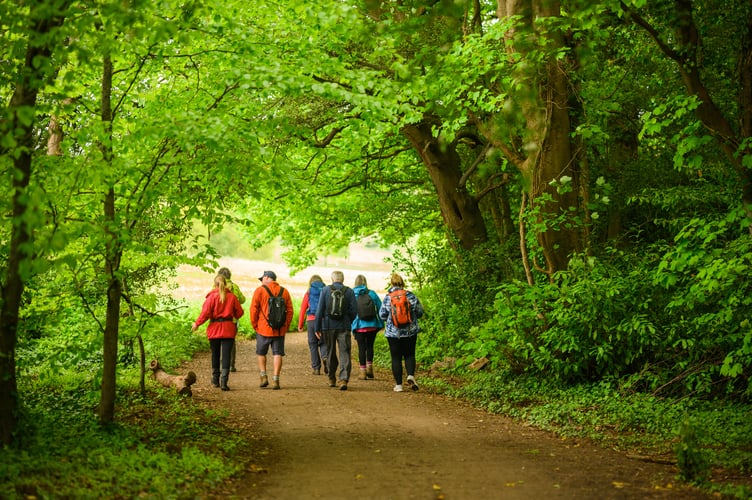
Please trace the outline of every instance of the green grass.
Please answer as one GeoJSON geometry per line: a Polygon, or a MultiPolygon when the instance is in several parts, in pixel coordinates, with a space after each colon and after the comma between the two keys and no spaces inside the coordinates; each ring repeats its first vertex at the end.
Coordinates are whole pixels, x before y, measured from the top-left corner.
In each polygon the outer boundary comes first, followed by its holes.
{"type": "Polygon", "coordinates": [[[174,391],[157,389],[142,397],[138,391],[128,390],[120,393],[117,411],[117,423],[106,427],[98,425],[90,397],[82,393],[52,391],[48,389],[26,393],[20,438],[15,447],[0,450],[0,498],[14,499],[29,498],[194,498],[215,488],[242,468],[249,458],[248,446],[238,431],[225,426],[220,415],[199,409],[190,398],[176,398],[174,391]]]}

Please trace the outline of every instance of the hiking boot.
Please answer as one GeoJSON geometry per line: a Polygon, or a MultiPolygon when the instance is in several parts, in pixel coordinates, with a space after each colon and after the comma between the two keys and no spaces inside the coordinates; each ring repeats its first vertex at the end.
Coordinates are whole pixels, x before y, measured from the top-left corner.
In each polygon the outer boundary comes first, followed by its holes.
{"type": "Polygon", "coordinates": [[[321,375],[321,371],[320,368],[317,368],[312,370],[312,375],[321,375]]]}
{"type": "Polygon", "coordinates": [[[273,380],[272,383],[272,390],[280,390],[281,388],[279,382],[279,380],[273,380]]]}
{"type": "Polygon", "coordinates": [[[327,374],[328,374],[328,366],[327,361],[326,359],[322,359],[323,369],[324,373],[327,374]]]}
{"type": "Polygon", "coordinates": [[[341,380],[338,382],[339,390],[346,391],[347,389],[347,381],[345,380],[341,380]]]}
{"type": "Polygon", "coordinates": [[[393,391],[396,392],[403,392],[403,388],[402,385],[398,384],[396,386],[395,384],[393,391]]]}
{"type": "Polygon", "coordinates": [[[374,375],[373,368],[372,364],[368,364],[366,368],[366,377],[369,379],[374,379],[374,375]]]}
{"type": "Polygon", "coordinates": [[[419,387],[416,382],[413,376],[408,376],[407,381],[408,386],[414,391],[418,391],[419,387]]]}
{"type": "Polygon", "coordinates": [[[262,388],[267,387],[269,384],[268,376],[266,375],[261,375],[260,378],[260,382],[259,387],[262,388]]]}
{"type": "Polygon", "coordinates": [[[219,370],[217,370],[212,372],[212,380],[211,382],[214,387],[219,388],[220,386],[219,380],[220,374],[219,370]]]}
{"type": "Polygon", "coordinates": [[[223,391],[229,391],[228,382],[229,373],[229,369],[222,369],[221,371],[220,382],[220,389],[223,391]]]}
{"type": "Polygon", "coordinates": [[[336,387],[336,379],[333,378],[329,378],[329,387],[336,387]]]}
{"type": "Polygon", "coordinates": [[[364,368],[360,368],[359,371],[358,380],[366,380],[367,376],[366,369],[364,368]]]}

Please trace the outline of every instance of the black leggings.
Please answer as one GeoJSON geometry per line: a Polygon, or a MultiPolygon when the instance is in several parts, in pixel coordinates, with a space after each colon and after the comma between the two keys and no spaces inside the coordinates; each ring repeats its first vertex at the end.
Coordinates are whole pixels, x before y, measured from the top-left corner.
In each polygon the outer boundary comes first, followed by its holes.
{"type": "Polygon", "coordinates": [[[360,367],[364,367],[369,363],[373,363],[374,353],[374,345],[378,330],[374,330],[369,332],[361,332],[353,331],[353,334],[357,342],[358,348],[358,357],[360,367]]]}
{"type": "Polygon", "coordinates": [[[417,335],[409,337],[397,338],[387,337],[391,358],[391,366],[394,379],[396,384],[402,385],[403,372],[402,361],[404,357],[405,370],[408,376],[415,376],[416,362],[415,354],[416,350],[417,335]]]}
{"type": "Polygon", "coordinates": [[[212,370],[217,373],[220,369],[220,362],[221,364],[221,369],[229,371],[231,362],[230,357],[231,350],[235,343],[235,338],[219,338],[217,339],[210,339],[209,341],[211,349],[211,360],[212,370]]]}

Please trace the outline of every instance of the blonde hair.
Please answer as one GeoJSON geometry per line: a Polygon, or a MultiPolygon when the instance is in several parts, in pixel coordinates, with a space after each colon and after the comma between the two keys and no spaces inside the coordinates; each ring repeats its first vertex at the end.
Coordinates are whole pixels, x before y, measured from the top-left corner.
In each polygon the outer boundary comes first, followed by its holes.
{"type": "Polygon", "coordinates": [[[225,277],[221,274],[217,274],[214,279],[214,287],[219,290],[220,299],[220,303],[224,303],[226,296],[226,281],[225,277]]]}
{"type": "Polygon", "coordinates": [[[367,287],[367,281],[365,276],[361,274],[357,275],[354,281],[354,286],[361,286],[367,287]]]}
{"type": "Polygon", "coordinates": [[[398,273],[394,273],[391,275],[390,282],[391,286],[399,287],[404,288],[405,284],[403,279],[398,273]]]}

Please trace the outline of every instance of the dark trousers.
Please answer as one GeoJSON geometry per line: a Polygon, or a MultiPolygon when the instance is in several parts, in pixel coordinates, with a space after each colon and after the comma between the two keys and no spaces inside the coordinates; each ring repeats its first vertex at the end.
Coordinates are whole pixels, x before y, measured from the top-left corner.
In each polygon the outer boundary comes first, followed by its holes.
{"type": "Polygon", "coordinates": [[[366,366],[368,363],[372,363],[374,358],[374,345],[378,331],[376,330],[370,332],[352,332],[357,342],[358,348],[358,357],[360,367],[366,366]]]}
{"type": "Polygon", "coordinates": [[[327,349],[323,334],[321,339],[318,339],[315,334],[314,321],[310,320],[307,324],[308,345],[311,359],[311,365],[314,370],[317,370],[321,368],[322,360],[327,360],[327,349]]]}
{"type": "Polygon", "coordinates": [[[416,350],[417,335],[410,337],[396,338],[387,337],[391,358],[391,366],[394,379],[396,384],[402,385],[403,371],[402,360],[404,359],[405,370],[408,376],[415,376],[416,362],[415,354],[416,350]]]}
{"type": "Polygon", "coordinates": [[[235,338],[222,338],[220,339],[210,339],[212,372],[215,373],[219,373],[220,369],[229,371],[231,362],[230,357],[232,349],[235,343],[235,338]]]}
{"type": "Polygon", "coordinates": [[[340,379],[338,380],[348,381],[351,373],[351,342],[352,338],[349,331],[344,330],[323,330],[322,335],[325,341],[327,352],[328,375],[330,380],[340,379]]]}

